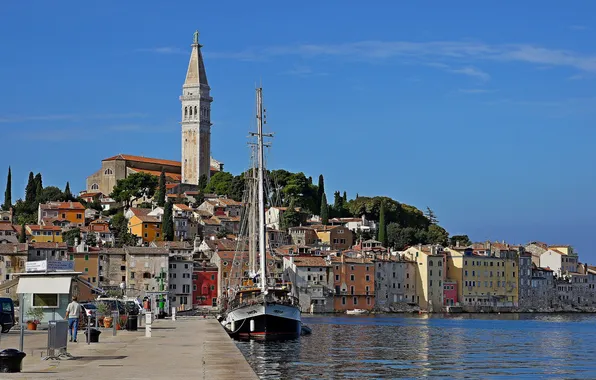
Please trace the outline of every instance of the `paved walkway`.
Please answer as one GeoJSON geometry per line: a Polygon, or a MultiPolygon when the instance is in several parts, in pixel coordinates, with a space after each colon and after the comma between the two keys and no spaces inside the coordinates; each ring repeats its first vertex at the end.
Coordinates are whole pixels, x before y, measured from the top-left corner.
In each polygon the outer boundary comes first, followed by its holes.
{"type": "MultiPolygon", "coordinates": [[[[24,345],[27,356],[23,362],[23,371],[19,374],[2,374],[0,378],[5,379],[172,379],[232,379],[237,380],[248,379],[253,380],[258,378],[234,343],[215,319],[186,318],[175,321],[167,320],[154,321],[151,338],[145,338],[144,327],[136,332],[121,331],[114,337],[111,329],[103,331],[99,338],[100,343],[86,344],[83,335],[79,339],[79,343],[69,343],[68,352],[76,358],[72,360],[40,360],[47,344],[47,331],[27,332],[24,345]]],[[[3,335],[0,348],[18,348],[18,330],[3,335]]]]}

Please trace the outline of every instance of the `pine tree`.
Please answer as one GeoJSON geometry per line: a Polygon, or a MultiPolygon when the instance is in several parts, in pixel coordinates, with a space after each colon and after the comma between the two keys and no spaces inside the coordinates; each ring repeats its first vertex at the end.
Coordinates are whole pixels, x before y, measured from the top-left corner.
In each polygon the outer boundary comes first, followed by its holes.
{"type": "Polygon", "coordinates": [[[164,241],[174,241],[174,234],[173,211],[173,206],[172,202],[168,200],[165,205],[164,213],[162,217],[162,232],[164,241]]]}
{"type": "Polygon", "coordinates": [[[378,238],[377,240],[381,242],[384,247],[386,247],[387,243],[387,232],[385,218],[385,203],[381,201],[380,212],[379,221],[378,234],[378,238]]]}
{"type": "Polygon", "coordinates": [[[12,206],[11,184],[11,169],[9,165],[7,180],[7,184],[6,187],[4,204],[2,205],[2,209],[6,211],[8,211],[12,206]]]}
{"type": "Polygon", "coordinates": [[[438,224],[439,222],[433,210],[428,207],[425,213],[425,215],[431,224],[438,224]]]}
{"type": "Polygon", "coordinates": [[[25,202],[28,206],[32,206],[35,202],[37,185],[35,181],[34,175],[33,172],[30,172],[27,186],[26,187],[25,202]]]}
{"type": "Polygon", "coordinates": [[[19,240],[18,238],[19,243],[25,243],[27,242],[26,233],[26,229],[25,224],[22,224],[21,226],[21,230],[19,236],[19,240]]]}
{"type": "Polygon", "coordinates": [[[321,203],[321,208],[320,213],[321,223],[326,226],[329,222],[329,209],[326,197],[326,196],[323,192],[321,203]]]}
{"type": "Polygon", "coordinates": [[[165,173],[162,169],[159,179],[158,189],[156,193],[157,205],[160,207],[164,207],[166,202],[165,203],[166,195],[166,180],[165,173]]]}

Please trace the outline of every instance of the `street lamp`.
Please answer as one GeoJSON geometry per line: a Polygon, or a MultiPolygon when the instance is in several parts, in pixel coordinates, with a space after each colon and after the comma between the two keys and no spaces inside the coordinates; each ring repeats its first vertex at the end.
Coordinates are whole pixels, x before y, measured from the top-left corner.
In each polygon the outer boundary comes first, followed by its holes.
{"type": "Polygon", "coordinates": [[[122,296],[125,296],[126,283],[125,282],[121,282],[119,286],[122,292],[122,296]]]}

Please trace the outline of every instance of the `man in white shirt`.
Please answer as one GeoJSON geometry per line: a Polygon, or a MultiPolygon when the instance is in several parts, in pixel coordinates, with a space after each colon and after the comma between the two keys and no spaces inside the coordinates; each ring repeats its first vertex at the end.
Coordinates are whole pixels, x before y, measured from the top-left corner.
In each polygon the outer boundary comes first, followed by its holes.
{"type": "Polygon", "coordinates": [[[65,317],[68,321],[70,337],[70,342],[77,342],[77,334],[79,322],[79,318],[82,309],[80,304],[77,301],[77,296],[72,296],[72,302],[67,305],[66,311],[66,315],[65,317]]]}

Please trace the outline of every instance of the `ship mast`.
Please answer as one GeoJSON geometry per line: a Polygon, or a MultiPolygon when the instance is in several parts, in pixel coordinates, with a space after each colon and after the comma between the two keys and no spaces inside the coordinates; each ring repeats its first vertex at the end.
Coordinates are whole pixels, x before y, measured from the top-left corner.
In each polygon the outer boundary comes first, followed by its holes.
{"type": "Polygon", "coordinates": [[[267,290],[266,271],[266,265],[265,218],[264,180],[264,172],[263,125],[263,115],[262,92],[262,88],[258,87],[256,91],[257,97],[257,134],[258,156],[258,197],[259,233],[259,244],[260,266],[260,284],[261,290],[264,294],[267,290]]]}

